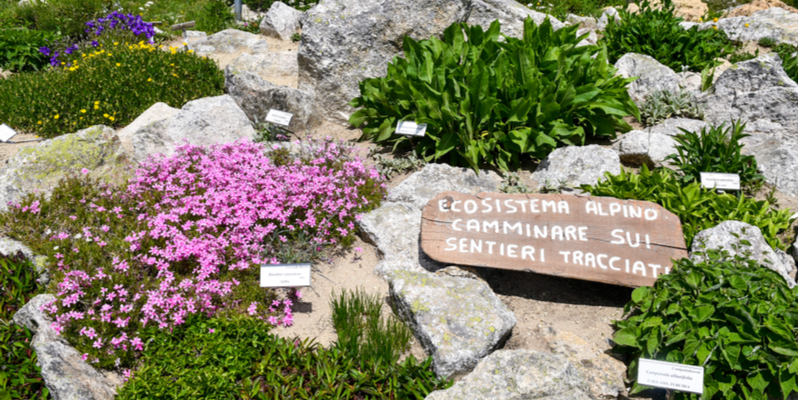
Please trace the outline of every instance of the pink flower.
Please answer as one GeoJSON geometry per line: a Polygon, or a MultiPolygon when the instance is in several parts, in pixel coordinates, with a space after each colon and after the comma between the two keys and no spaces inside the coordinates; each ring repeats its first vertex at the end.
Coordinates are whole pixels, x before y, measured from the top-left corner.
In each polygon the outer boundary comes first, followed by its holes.
{"type": "Polygon", "coordinates": [[[89,170],[86,168],[82,168],[81,171],[81,173],[85,175],[89,173],[89,170]]]}
{"type": "Polygon", "coordinates": [[[84,353],[82,356],[82,360],[85,361],[87,360],[89,355],[88,353],[84,353]]]}
{"type": "Polygon", "coordinates": [[[213,333],[216,331],[212,328],[209,328],[209,333],[213,333]]]}

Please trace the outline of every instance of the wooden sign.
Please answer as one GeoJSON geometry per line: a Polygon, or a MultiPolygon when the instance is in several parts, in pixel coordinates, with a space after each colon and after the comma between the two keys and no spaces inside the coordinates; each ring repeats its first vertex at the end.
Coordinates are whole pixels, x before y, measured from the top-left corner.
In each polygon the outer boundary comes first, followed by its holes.
{"type": "Polygon", "coordinates": [[[196,25],[195,21],[188,21],[190,22],[186,22],[177,24],[171,26],[172,31],[183,30],[196,27],[196,25]]]}
{"type": "Polygon", "coordinates": [[[527,271],[634,287],[653,284],[658,275],[669,272],[673,259],[688,257],[679,218],[659,205],[648,202],[599,197],[587,197],[570,195],[482,193],[475,195],[444,191],[428,202],[423,211],[421,230],[421,246],[424,252],[435,260],[446,263],[527,271]]]}

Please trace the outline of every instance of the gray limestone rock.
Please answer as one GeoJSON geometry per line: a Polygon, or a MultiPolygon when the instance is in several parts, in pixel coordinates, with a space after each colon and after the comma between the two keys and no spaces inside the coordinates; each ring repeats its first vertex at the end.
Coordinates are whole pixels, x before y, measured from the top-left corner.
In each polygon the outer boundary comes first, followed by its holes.
{"type": "Polygon", "coordinates": [[[382,203],[381,207],[361,216],[358,225],[364,237],[364,240],[373,244],[377,247],[382,259],[374,270],[380,276],[387,277],[391,272],[396,270],[418,272],[435,271],[446,266],[431,259],[420,250],[420,239],[421,209],[405,203],[386,202],[382,203]]]}
{"type": "Polygon", "coordinates": [[[154,104],[128,125],[116,132],[121,144],[122,149],[126,154],[127,158],[131,160],[135,160],[132,138],[135,132],[156,122],[169,119],[178,113],[180,109],[174,108],[165,103],[159,102],[154,104]]]}
{"type": "MultiPolygon", "coordinates": [[[[777,7],[755,12],[748,17],[745,16],[719,19],[716,23],[712,21],[698,24],[698,30],[712,29],[715,25],[727,34],[729,39],[738,42],[757,41],[768,36],[780,43],[786,43],[797,46],[798,26],[798,14],[777,7]]],[[[683,28],[690,29],[692,25],[687,25],[683,28]]]]}
{"type": "Polygon", "coordinates": [[[279,1],[273,3],[261,22],[260,31],[263,35],[290,41],[292,34],[300,32],[300,20],[303,13],[279,1]]]}
{"type": "Polygon", "coordinates": [[[795,281],[790,277],[796,272],[796,266],[779,256],[765,241],[759,228],[740,221],[724,221],[714,227],[701,231],[694,237],[691,250],[693,260],[703,260],[703,255],[693,253],[701,252],[705,249],[721,249],[726,251],[732,256],[736,254],[743,256],[748,252],[750,258],[754,259],[764,267],[774,270],[786,279],[790,287],[795,287],[795,281]],[[741,244],[740,240],[746,240],[750,245],[741,244]],[[735,244],[739,250],[733,249],[735,244]],[[739,235],[738,239],[734,234],[739,235]]]}
{"type": "Polygon", "coordinates": [[[786,75],[779,57],[774,52],[757,58],[736,64],[724,72],[709,90],[698,97],[698,103],[704,108],[706,121],[716,125],[728,124],[733,120],[740,120],[746,123],[745,133],[752,135],[742,140],[745,145],[743,153],[755,156],[761,172],[768,182],[785,194],[797,195],[797,179],[798,121],[798,85],[786,75]]]}
{"type": "Polygon", "coordinates": [[[303,39],[298,51],[299,75],[299,88],[315,94],[326,118],[345,123],[354,109],[347,104],[359,95],[358,84],[363,79],[385,76],[388,62],[402,51],[403,38],[407,36],[419,40],[441,35],[445,28],[456,22],[465,22],[469,14],[471,0],[395,0],[391,1],[373,0],[323,0],[307,12],[307,18],[303,25],[303,39]]]}
{"type": "Polygon", "coordinates": [[[314,95],[305,91],[285,86],[275,85],[250,72],[241,72],[229,65],[225,70],[225,87],[228,94],[251,120],[264,121],[270,109],[274,109],[294,114],[289,125],[289,129],[296,133],[301,133],[322,124],[314,95]]]}
{"type": "Polygon", "coordinates": [[[606,172],[618,175],[621,165],[619,156],[615,151],[596,145],[572,146],[559,148],[550,153],[539,165],[530,178],[538,183],[538,189],[545,187],[548,182],[562,184],[567,187],[577,188],[581,185],[595,185],[599,179],[603,179],[606,172]]]}
{"type": "Polygon", "coordinates": [[[609,22],[609,19],[612,18],[618,24],[621,20],[618,10],[612,7],[607,7],[603,12],[597,20],[597,28],[600,30],[605,30],[609,22]]]}
{"type": "Polygon", "coordinates": [[[516,323],[515,316],[492,291],[486,283],[478,280],[403,271],[395,271],[389,275],[390,293],[400,316],[408,321],[415,336],[426,350],[433,358],[433,369],[439,377],[453,377],[470,372],[481,359],[489,354],[501,344],[510,334],[516,323]]]}
{"type": "Polygon", "coordinates": [[[134,161],[141,163],[153,155],[160,154],[167,156],[174,154],[176,146],[187,144],[205,146],[216,144],[233,142],[242,138],[252,139],[256,132],[247,116],[232,97],[227,95],[192,100],[185,104],[179,112],[168,118],[162,119],[137,129],[131,136],[131,144],[133,149],[134,161]]]}
{"type": "Polygon", "coordinates": [[[638,77],[638,79],[628,85],[628,92],[632,99],[638,103],[642,103],[646,100],[647,96],[656,91],[661,90],[678,91],[680,88],[680,77],[670,68],[662,64],[652,57],[646,55],[634,53],[628,53],[619,59],[614,66],[617,70],[617,74],[625,78],[638,77]]]}
{"type": "Polygon", "coordinates": [[[245,72],[250,72],[266,80],[278,78],[281,79],[296,80],[298,73],[297,52],[288,51],[286,52],[271,52],[263,54],[242,54],[227,65],[225,69],[230,68],[234,71],[245,72]]]}
{"type": "Polygon", "coordinates": [[[640,165],[646,165],[651,168],[664,165],[663,160],[671,154],[676,153],[675,147],[676,143],[672,137],[683,133],[679,127],[696,133],[709,125],[703,121],[681,118],[671,118],[659,124],[644,130],[634,130],[623,135],[613,143],[612,149],[617,152],[622,162],[640,165]]]}
{"type": "Polygon", "coordinates": [[[588,33],[589,36],[579,42],[577,46],[578,47],[589,45],[597,45],[598,39],[597,32],[593,29],[585,28],[581,28],[577,30],[576,35],[579,37],[583,35],[588,33]]]}
{"type": "Polygon", "coordinates": [[[404,202],[421,210],[427,203],[431,199],[439,193],[447,191],[475,194],[482,192],[495,192],[502,180],[499,175],[491,171],[482,171],[477,176],[474,171],[464,168],[454,167],[444,164],[427,164],[422,170],[415,173],[389,192],[387,200],[393,202],[404,202]]]}
{"type": "Polygon", "coordinates": [[[189,48],[195,51],[196,54],[209,56],[216,55],[245,53],[254,54],[267,53],[268,49],[268,45],[265,39],[261,36],[237,29],[227,29],[189,43],[189,48]]]}
{"type": "Polygon", "coordinates": [[[23,148],[0,169],[0,211],[6,210],[10,202],[19,202],[27,194],[36,192],[49,194],[62,178],[70,173],[77,174],[85,168],[90,171],[91,176],[101,176],[111,181],[128,177],[127,160],[119,156],[120,143],[112,128],[98,125],[70,134],[43,141],[33,146],[23,148]]]}
{"type": "Polygon", "coordinates": [[[448,389],[436,391],[429,394],[425,400],[522,400],[526,399],[547,400],[591,400],[588,386],[579,370],[563,356],[531,350],[519,350],[499,350],[480,361],[474,371],[448,389]]]}
{"type": "Polygon", "coordinates": [[[41,368],[41,374],[52,397],[58,400],[112,400],[116,393],[116,388],[122,384],[120,376],[111,372],[97,370],[83,360],[79,352],[67,344],[66,340],[51,328],[52,321],[40,308],[55,299],[54,295],[46,294],[37,296],[30,301],[14,315],[13,319],[16,324],[28,327],[35,333],[31,344],[37,355],[37,363],[41,368]]]}
{"type": "Polygon", "coordinates": [[[565,24],[552,16],[534,11],[514,0],[473,0],[471,9],[467,23],[470,25],[477,25],[482,26],[484,30],[488,29],[493,21],[498,20],[501,25],[501,33],[511,37],[522,38],[524,25],[524,20],[529,17],[538,25],[542,23],[545,19],[549,17],[554,30],[561,29],[565,24]]]}
{"type": "Polygon", "coordinates": [[[597,20],[592,17],[582,17],[571,13],[566,16],[565,24],[572,25],[579,24],[581,29],[591,29],[593,30],[597,28],[597,20]]]}

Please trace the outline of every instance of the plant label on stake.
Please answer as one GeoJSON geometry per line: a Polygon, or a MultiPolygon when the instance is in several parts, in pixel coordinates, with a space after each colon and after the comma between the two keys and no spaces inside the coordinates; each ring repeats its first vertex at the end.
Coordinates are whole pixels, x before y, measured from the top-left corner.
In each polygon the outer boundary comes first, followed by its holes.
{"type": "Polygon", "coordinates": [[[399,121],[396,129],[396,133],[400,135],[420,137],[424,137],[427,127],[427,123],[418,124],[413,121],[399,121]]]}
{"type": "Polygon", "coordinates": [[[3,142],[8,142],[11,138],[17,134],[17,132],[13,129],[4,123],[4,124],[0,125],[0,141],[3,142]]]}
{"type": "Polygon", "coordinates": [[[267,264],[261,265],[260,274],[260,287],[304,287],[311,286],[311,264],[306,263],[304,264],[283,264],[273,265],[267,264]]]}
{"type": "Polygon", "coordinates": [[[266,121],[272,123],[276,124],[281,126],[288,127],[294,114],[286,112],[273,109],[270,109],[266,117],[266,121]]]}
{"type": "Polygon", "coordinates": [[[704,188],[713,189],[715,188],[721,190],[740,190],[740,178],[738,174],[704,172],[700,172],[701,179],[701,183],[704,188]]]}
{"type": "Polygon", "coordinates": [[[703,395],[704,367],[639,358],[637,383],[641,385],[668,389],[699,394],[703,395]]]}

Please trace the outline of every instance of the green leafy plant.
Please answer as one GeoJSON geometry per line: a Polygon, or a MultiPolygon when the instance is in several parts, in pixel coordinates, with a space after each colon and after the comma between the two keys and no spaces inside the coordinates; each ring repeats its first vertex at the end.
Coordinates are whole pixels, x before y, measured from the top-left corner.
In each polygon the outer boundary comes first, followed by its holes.
{"type": "Polygon", "coordinates": [[[521,178],[517,172],[503,172],[503,179],[498,190],[503,193],[534,193],[535,191],[523,183],[521,182],[521,178]]]}
{"type": "MultiPolygon", "coordinates": [[[[247,5],[254,11],[268,11],[273,3],[280,0],[243,0],[243,3],[247,5]]],[[[318,0],[287,0],[282,2],[287,5],[301,11],[305,11],[309,9],[318,3],[318,0]]]]}
{"type": "Polygon", "coordinates": [[[309,340],[285,339],[272,334],[270,324],[252,318],[210,319],[194,315],[185,326],[170,333],[153,329],[148,333],[141,365],[127,384],[118,391],[117,400],[149,398],[168,399],[303,399],[307,398],[330,399],[423,399],[431,391],[448,387],[451,383],[435,377],[430,367],[432,358],[420,363],[411,356],[401,363],[386,363],[379,359],[362,358],[335,345],[326,349],[309,340]]]}
{"type": "Polygon", "coordinates": [[[741,182],[750,186],[757,187],[763,183],[764,177],[757,172],[757,162],[754,156],[741,154],[744,144],[738,142],[742,139],[751,136],[744,133],[746,124],[737,121],[727,124],[705,128],[698,132],[691,132],[681,128],[682,134],[675,136],[677,154],[672,154],[665,158],[665,162],[670,160],[675,167],[684,174],[680,179],[684,182],[700,182],[700,172],[711,172],[734,173],[739,175],[741,182]]]}
{"type": "Polygon", "coordinates": [[[604,9],[611,6],[626,6],[627,2],[618,0],[555,0],[549,1],[535,0],[516,0],[520,3],[524,4],[532,10],[550,15],[564,22],[567,18],[568,14],[574,14],[580,16],[584,16],[599,17],[604,9]]]}
{"type": "Polygon", "coordinates": [[[680,117],[696,119],[703,119],[704,114],[702,108],[697,103],[692,94],[686,91],[682,90],[675,92],[668,90],[657,90],[649,95],[640,109],[642,121],[645,126],[649,126],[656,125],[670,118],[680,117]]]}
{"type": "Polygon", "coordinates": [[[699,30],[697,25],[685,31],[680,25],[682,18],[674,16],[674,7],[670,1],[665,1],[665,5],[660,9],[653,9],[646,0],[641,4],[640,12],[630,13],[625,10],[619,11],[621,22],[610,21],[601,42],[607,44],[610,61],[615,62],[627,53],[636,53],[648,55],[677,72],[681,72],[684,65],[691,71],[700,72],[707,67],[714,67],[720,64],[717,58],[724,57],[733,52],[734,48],[723,31],[713,29],[699,30]]]}
{"type": "Polygon", "coordinates": [[[19,29],[6,29],[0,30],[0,69],[9,70],[13,72],[32,71],[41,69],[47,65],[49,58],[40,52],[38,49],[57,39],[56,35],[50,32],[33,30],[29,30],[25,28],[19,29]]]}
{"type": "Polygon", "coordinates": [[[372,156],[376,163],[376,167],[380,174],[388,178],[401,173],[417,171],[425,166],[425,161],[417,157],[417,155],[413,152],[411,152],[404,156],[397,155],[392,158],[382,154],[373,154],[372,156]]]}
{"type": "Polygon", "coordinates": [[[669,274],[661,275],[652,287],[642,286],[634,290],[624,310],[633,312],[626,320],[614,322],[618,331],[614,334],[615,350],[630,357],[629,378],[633,383],[630,393],[634,394],[648,388],[636,382],[639,357],[705,367],[703,396],[684,392],[674,392],[671,399],[785,399],[797,388],[798,296],[797,287],[790,289],[780,275],[748,258],[737,256],[732,258],[717,251],[706,251],[702,261],[694,262],[686,258],[676,262],[669,274]]]}
{"type": "Polygon", "coordinates": [[[776,46],[777,42],[773,37],[763,37],[757,41],[758,45],[762,47],[771,48],[775,46],[776,46]]]}
{"type": "Polygon", "coordinates": [[[706,66],[701,73],[701,92],[705,92],[713,85],[716,67],[710,69],[706,66]]]}
{"type": "Polygon", "coordinates": [[[728,59],[730,63],[734,64],[752,59],[757,58],[760,50],[756,49],[755,54],[747,52],[742,52],[731,54],[728,59]]]}
{"type": "Polygon", "coordinates": [[[798,82],[797,47],[786,43],[781,43],[772,48],[773,51],[777,52],[782,61],[783,68],[790,78],[797,82],[798,82]]]}
{"type": "Polygon", "coordinates": [[[40,287],[36,281],[38,274],[32,264],[21,254],[7,256],[0,255],[0,366],[0,399],[49,399],[49,391],[44,385],[40,370],[36,363],[36,354],[30,346],[33,335],[28,328],[15,325],[12,321],[13,315],[32,298],[39,293],[40,287]]]}
{"type": "Polygon", "coordinates": [[[726,220],[737,220],[756,226],[761,229],[765,239],[773,248],[786,250],[791,242],[779,235],[789,228],[792,211],[788,209],[777,210],[772,208],[768,201],[758,201],[740,194],[736,196],[727,193],[719,194],[712,190],[702,188],[700,182],[685,183],[676,172],[665,168],[657,168],[651,172],[645,164],[638,174],[622,169],[617,176],[606,172],[604,181],[600,181],[595,185],[582,185],[581,189],[594,196],[603,196],[627,199],[651,201],[660,205],[680,218],[687,246],[691,246],[693,238],[699,231],[713,227],[726,220]]]}
{"type": "Polygon", "coordinates": [[[443,40],[435,38],[418,42],[408,37],[404,39],[404,58],[396,58],[389,64],[386,78],[366,79],[359,84],[361,95],[350,102],[352,107],[363,107],[351,116],[350,123],[358,127],[364,125],[362,138],[399,147],[413,146],[417,154],[428,162],[445,159],[454,165],[466,166],[477,170],[485,163],[507,170],[515,168],[523,156],[543,158],[559,145],[579,145],[588,136],[614,136],[616,132],[631,129],[621,117],[629,115],[639,117],[638,110],[627,93],[626,85],[633,80],[614,76],[616,70],[607,63],[605,49],[594,46],[575,47],[586,36],[576,37],[577,25],[553,32],[548,18],[539,27],[530,18],[524,22],[523,39],[504,36],[501,42],[500,25],[496,20],[485,33],[481,27],[455,23],[445,30],[443,40]],[[428,124],[425,138],[413,139],[393,134],[397,123],[406,120],[428,124]]]}
{"type": "Polygon", "coordinates": [[[32,29],[52,32],[63,37],[69,37],[75,41],[86,37],[86,28],[85,23],[107,14],[112,8],[111,2],[107,0],[51,0],[49,1],[29,1],[15,8],[15,19],[19,25],[32,29]]]}
{"type": "Polygon", "coordinates": [[[393,315],[387,318],[382,318],[382,301],[378,295],[368,295],[361,289],[356,291],[343,290],[338,295],[332,293],[330,304],[332,321],[338,337],[336,346],[347,354],[355,355],[359,358],[371,360],[391,365],[396,363],[402,354],[408,350],[411,337],[411,333],[408,327],[393,315]]]}
{"type": "Polygon", "coordinates": [[[298,33],[293,33],[290,38],[292,42],[298,42],[302,40],[302,34],[298,33]]]}
{"type": "Polygon", "coordinates": [[[0,119],[13,127],[24,131],[35,132],[45,137],[51,137],[99,124],[121,127],[128,124],[156,102],[164,102],[174,107],[179,107],[193,99],[223,94],[224,76],[213,60],[199,57],[184,51],[162,51],[151,45],[143,44],[128,45],[122,42],[115,42],[87,54],[83,57],[75,56],[70,66],[65,65],[56,71],[16,74],[5,80],[0,80],[0,119]]]}
{"type": "Polygon", "coordinates": [[[203,5],[202,12],[196,23],[197,24],[196,29],[211,34],[224,30],[233,24],[235,17],[226,3],[222,0],[211,0],[203,5]]]}

